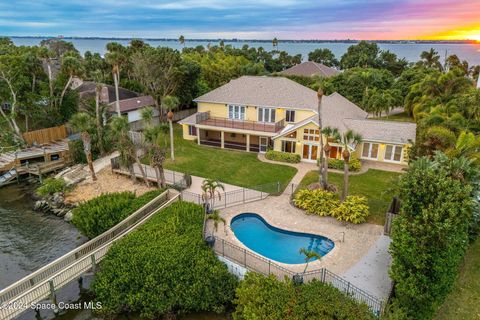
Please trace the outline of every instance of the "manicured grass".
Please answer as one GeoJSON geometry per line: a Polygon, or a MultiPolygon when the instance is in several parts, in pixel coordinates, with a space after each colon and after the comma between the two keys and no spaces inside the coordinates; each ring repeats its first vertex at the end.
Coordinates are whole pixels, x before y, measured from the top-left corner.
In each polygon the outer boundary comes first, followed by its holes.
{"type": "Polygon", "coordinates": [[[465,257],[464,264],[461,269],[460,274],[452,291],[434,319],[437,320],[458,319],[467,320],[476,320],[480,319],[480,237],[470,246],[465,257]]]}
{"type": "Polygon", "coordinates": [[[371,119],[380,120],[398,121],[401,122],[415,122],[415,120],[405,112],[404,112],[393,115],[378,117],[371,119]]]}
{"type": "MultiPolygon", "coordinates": [[[[364,196],[368,199],[368,203],[370,208],[370,215],[367,219],[367,222],[376,224],[383,225],[385,221],[385,214],[389,206],[392,199],[392,194],[389,192],[394,182],[401,173],[383,171],[370,169],[365,173],[358,175],[349,175],[349,195],[355,195],[364,196]]],[[[300,183],[300,188],[305,187],[312,183],[318,182],[318,171],[309,171],[300,183]]],[[[343,187],[343,174],[337,173],[329,173],[328,178],[330,183],[335,184],[340,194],[343,187]]]]}
{"type": "MultiPolygon", "coordinates": [[[[169,158],[165,163],[165,168],[190,174],[206,178],[216,179],[222,182],[239,186],[252,188],[257,186],[279,182],[284,186],[290,181],[297,172],[296,168],[290,166],[266,163],[258,160],[256,153],[250,153],[239,151],[228,150],[205,146],[200,146],[194,141],[187,141],[182,138],[182,131],[180,126],[175,126],[174,132],[175,136],[174,147],[175,145],[175,161],[170,161],[170,153],[167,154],[169,158]]],[[[271,188],[263,189],[261,191],[272,192],[277,189],[273,185],[271,188]]]]}

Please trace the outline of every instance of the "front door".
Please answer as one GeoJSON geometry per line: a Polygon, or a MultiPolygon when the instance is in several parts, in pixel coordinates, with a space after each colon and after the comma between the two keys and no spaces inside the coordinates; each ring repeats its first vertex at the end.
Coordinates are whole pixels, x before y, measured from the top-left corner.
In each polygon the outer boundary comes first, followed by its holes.
{"type": "Polygon", "coordinates": [[[268,143],[268,138],[266,137],[259,137],[259,152],[264,153],[267,151],[268,143]]]}
{"type": "Polygon", "coordinates": [[[303,159],[308,160],[314,161],[317,159],[318,147],[319,146],[315,145],[304,144],[303,147],[303,159]]]}

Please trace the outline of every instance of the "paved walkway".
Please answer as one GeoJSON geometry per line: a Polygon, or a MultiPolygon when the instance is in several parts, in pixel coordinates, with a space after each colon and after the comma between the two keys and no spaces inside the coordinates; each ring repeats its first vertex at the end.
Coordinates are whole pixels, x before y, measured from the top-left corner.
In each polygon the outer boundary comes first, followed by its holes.
{"type": "Polygon", "coordinates": [[[350,282],[366,291],[371,293],[380,298],[387,299],[390,292],[392,283],[388,273],[388,267],[391,263],[391,256],[388,251],[391,240],[388,236],[381,235],[367,253],[355,264],[343,274],[343,277],[350,282]]]}

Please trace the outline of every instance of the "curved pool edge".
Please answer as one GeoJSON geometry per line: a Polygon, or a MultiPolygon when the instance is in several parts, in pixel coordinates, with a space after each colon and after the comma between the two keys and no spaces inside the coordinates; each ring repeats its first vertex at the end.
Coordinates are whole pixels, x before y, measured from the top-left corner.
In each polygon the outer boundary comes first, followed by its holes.
{"type": "Polygon", "coordinates": [[[251,212],[245,212],[233,215],[228,221],[228,226],[233,235],[234,239],[245,248],[256,255],[260,256],[273,262],[283,265],[287,267],[297,267],[302,266],[306,264],[306,262],[294,263],[285,262],[274,259],[263,254],[253,249],[240,240],[232,227],[232,224],[234,221],[246,216],[255,217],[262,221],[268,228],[273,230],[277,232],[284,233],[291,235],[297,235],[311,237],[323,238],[331,242],[333,246],[330,249],[325,255],[321,256],[321,259],[316,259],[309,262],[309,266],[310,265],[316,264],[324,262],[324,259],[328,259],[332,256],[332,252],[337,248],[335,241],[328,237],[324,235],[309,232],[297,231],[293,230],[289,227],[284,227],[280,228],[271,223],[260,214],[251,212]]]}

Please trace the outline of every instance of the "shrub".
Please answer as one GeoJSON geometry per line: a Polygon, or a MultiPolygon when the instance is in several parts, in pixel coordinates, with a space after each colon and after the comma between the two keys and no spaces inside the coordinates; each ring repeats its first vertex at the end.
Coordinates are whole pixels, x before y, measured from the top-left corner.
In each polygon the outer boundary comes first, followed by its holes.
{"type": "Polygon", "coordinates": [[[472,189],[464,175],[453,169],[452,163],[440,164],[437,155],[434,161],[423,157],[412,163],[406,174],[402,176],[399,183],[400,197],[402,204],[399,215],[392,223],[392,242],[390,246],[390,251],[392,255],[392,265],[390,271],[391,279],[396,282],[395,289],[396,301],[401,309],[407,313],[412,319],[430,319],[434,314],[452,288],[456,278],[468,244],[468,228],[472,218],[472,202],[471,197],[472,189]]]}
{"type": "Polygon", "coordinates": [[[55,179],[57,178],[48,178],[43,181],[42,185],[38,188],[37,187],[36,193],[41,196],[46,196],[51,195],[58,192],[62,192],[64,191],[66,187],[66,183],[63,178],[55,179]]]}
{"type": "Polygon", "coordinates": [[[86,164],[87,162],[86,156],[84,152],[83,143],[81,140],[71,140],[73,141],[69,141],[68,146],[69,144],[69,153],[71,158],[74,163],[81,163],[86,164]]]}
{"type": "Polygon", "coordinates": [[[237,289],[235,302],[237,306],[233,316],[233,320],[276,319],[332,319],[357,320],[376,319],[367,305],[358,303],[352,298],[333,287],[316,280],[296,287],[291,280],[279,281],[272,275],[267,277],[254,273],[248,273],[237,289]]]}
{"type": "Polygon", "coordinates": [[[135,198],[135,194],[131,192],[107,193],[83,203],[73,210],[73,214],[72,223],[79,229],[81,233],[90,238],[93,238],[113,227],[121,221],[144,205],[160,194],[164,190],[153,190],[135,198]]]}
{"type": "Polygon", "coordinates": [[[321,216],[329,216],[332,212],[339,204],[337,197],[334,193],[326,191],[320,189],[312,190],[308,190],[304,189],[297,192],[294,199],[294,204],[298,207],[305,210],[310,214],[315,214],[321,216]]]}
{"type": "Polygon", "coordinates": [[[355,224],[364,223],[369,214],[369,209],[366,198],[361,196],[347,196],[345,200],[336,208],[332,212],[332,216],[336,218],[340,221],[345,221],[350,222],[355,224]]]}
{"type": "MultiPolygon", "coordinates": [[[[340,159],[336,159],[330,158],[328,160],[328,168],[340,170],[344,170],[344,161],[340,159]]],[[[349,170],[353,172],[358,172],[361,168],[361,162],[358,158],[354,157],[352,157],[349,163],[349,170]]]]}
{"type": "Polygon", "coordinates": [[[107,317],[126,310],[135,313],[139,313],[142,318],[160,318],[165,314],[202,311],[210,311],[221,312],[231,305],[235,292],[237,281],[224,264],[218,260],[215,254],[205,243],[202,237],[203,217],[203,210],[201,206],[185,202],[176,202],[151,218],[146,224],[113,245],[102,262],[92,284],[92,288],[97,300],[102,302],[102,308],[99,312],[107,317]]]}
{"type": "Polygon", "coordinates": [[[290,153],[271,150],[268,150],[265,155],[266,158],[270,160],[282,162],[293,163],[298,163],[302,160],[301,159],[300,155],[295,153],[290,153]]]}

